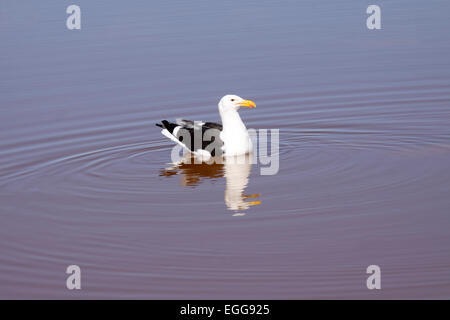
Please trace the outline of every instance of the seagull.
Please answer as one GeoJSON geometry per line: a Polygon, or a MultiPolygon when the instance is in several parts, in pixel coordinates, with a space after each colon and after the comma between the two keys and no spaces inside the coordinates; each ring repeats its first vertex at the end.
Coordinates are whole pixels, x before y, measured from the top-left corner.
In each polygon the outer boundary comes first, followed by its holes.
{"type": "Polygon", "coordinates": [[[162,128],[161,133],[168,138],[177,143],[187,150],[195,155],[207,158],[221,155],[228,156],[237,156],[251,153],[253,149],[253,145],[246,127],[239,115],[238,110],[242,107],[256,108],[254,101],[246,100],[236,95],[226,95],[219,101],[218,108],[222,124],[211,122],[206,122],[178,119],[174,123],[164,120],[155,125],[162,128]]]}

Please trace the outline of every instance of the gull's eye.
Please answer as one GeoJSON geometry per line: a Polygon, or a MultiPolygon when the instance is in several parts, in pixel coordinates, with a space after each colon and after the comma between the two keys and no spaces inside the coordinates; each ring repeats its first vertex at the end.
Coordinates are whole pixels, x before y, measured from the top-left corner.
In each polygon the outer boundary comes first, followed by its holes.
{"type": "Polygon", "coordinates": [[[231,101],[235,101],[235,99],[231,99],[231,101]]]}

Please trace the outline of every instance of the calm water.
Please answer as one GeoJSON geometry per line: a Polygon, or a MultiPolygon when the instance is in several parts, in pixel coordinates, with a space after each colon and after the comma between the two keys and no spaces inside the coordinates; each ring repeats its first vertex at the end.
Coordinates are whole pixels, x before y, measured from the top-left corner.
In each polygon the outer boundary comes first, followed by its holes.
{"type": "Polygon", "coordinates": [[[355,1],[347,3],[332,1],[142,1],[122,2],[76,0],[82,11],[82,30],[69,32],[65,26],[67,1],[24,1],[2,0],[0,4],[0,298],[369,298],[450,298],[450,26],[448,1],[355,1]],[[248,128],[280,128],[280,171],[277,175],[262,176],[259,164],[236,167],[224,165],[175,165],[170,163],[171,144],[153,124],[162,119],[184,118],[218,121],[217,101],[228,92],[256,101],[257,108],[240,112],[248,128]],[[376,3],[382,7],[382,30],[368,31],[365,25],[367,5],[376,3]],[[65,287],[67,265],[78,264],[82,271],[82,291],[69,291],[65,287]],[[373,263],[382,267],[382,291],[366,289],[366,268],[373,263]]]}

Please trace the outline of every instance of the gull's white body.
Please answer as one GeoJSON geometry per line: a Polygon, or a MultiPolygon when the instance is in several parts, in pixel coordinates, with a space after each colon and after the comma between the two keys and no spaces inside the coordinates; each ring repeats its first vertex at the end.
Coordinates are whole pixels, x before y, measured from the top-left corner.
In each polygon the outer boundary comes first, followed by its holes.
{"type": "Polygon", "coordinates": [[[242,121],[237,110],[231,109],[222,110],[219,103],[219,110],[222,121],[223,129],[221,133],[220,132],[220,137],[224,144],[223,148],[225,156],[230,156],[241,155],[253,152],[253,146],[246,127],[242,121]]]}

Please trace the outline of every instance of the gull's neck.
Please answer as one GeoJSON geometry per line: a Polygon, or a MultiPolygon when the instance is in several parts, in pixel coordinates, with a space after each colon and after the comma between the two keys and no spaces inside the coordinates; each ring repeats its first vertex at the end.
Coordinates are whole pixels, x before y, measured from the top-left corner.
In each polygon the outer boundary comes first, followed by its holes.
{"type": "Polygon", "coordinates": [[[222,121],[223,129],[224,132],[238,130],[242,130],[246,131],[246,127],[242,121],[240,117],[238,112],[235,110],[227,110],[225,111],[219,110],[222,121]]]}

